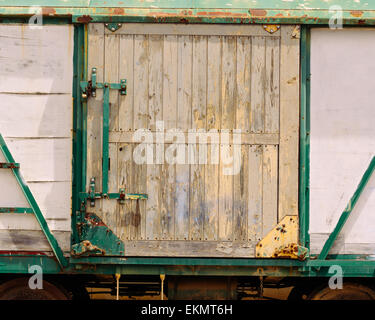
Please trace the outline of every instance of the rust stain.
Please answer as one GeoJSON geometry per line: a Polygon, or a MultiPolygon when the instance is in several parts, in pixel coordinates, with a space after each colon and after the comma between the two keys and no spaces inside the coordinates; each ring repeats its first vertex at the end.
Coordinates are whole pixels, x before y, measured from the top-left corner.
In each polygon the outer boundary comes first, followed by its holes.
{"type": "Polygon", "coordinates": [[[246,14],[229,12],[207,12],[203,11],[197,13],[197,16],[204,16],[221,17],[225,17],[242,18],[246,18],[248,17],[246,14]]]}
{"type": "Polygon", "coordinates": [[[85,214],[85,220],[86,218],[87,222],[95,226],[102,226],[107,227],[105,223],[104,225],[104,222],[97,218],[94,214],[88,213],[85,214]]]}
{"type": "Polygon", "coordinates": [[[84,23],[88,23],[92,21],[94,19],[90,16],[88,15],[84,15],[77,18],[78,23],[79,22],[84,23]]]}
{"type": "Polygon", "coordinates": [[[361,17],[363,15],[363,11],[355,10],[351,11],[350,12],[351,16],[356,17],[361,17]]]}
{"type": "Polygon", "coordinates": [[[250,9],[249,12],[251,16],[260,16],[262,17],[267,15],[267,11],[266,10],[256,9],[250,9]]]}
{"type": "Polygon", "coordinates": [[[56,14],[56,10],[54,8],[50,7],[43,7],[42,10],[42,15],[54,15],[56,14]]]}
{"type": "Polygon", "coordinates": [[[125,12],[126,11],[122,8],[115,8],[113,12],[114,14],[119,15],[123,15],[125,12]]]}

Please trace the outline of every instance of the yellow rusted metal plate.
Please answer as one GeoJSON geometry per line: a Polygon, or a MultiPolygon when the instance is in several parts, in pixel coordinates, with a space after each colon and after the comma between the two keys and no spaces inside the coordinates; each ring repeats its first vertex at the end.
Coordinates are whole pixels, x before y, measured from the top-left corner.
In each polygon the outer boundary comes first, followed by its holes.
{"type": "Polygon", "coordinates": [[[267,32],[272,34],[276,32],[280,29],[280,25],[263,25],[264,30],[267,31],[267,32]]]}
{"type": "Polygon", "coordinates": [[[289,215],[284,217],[280,223],[272,230],[268,233],[266,237],[259,242],[256,246],[256,258],[287,258],[304,260],[308,254],[308,250],[298,244],[298,217],[289,215]]]}

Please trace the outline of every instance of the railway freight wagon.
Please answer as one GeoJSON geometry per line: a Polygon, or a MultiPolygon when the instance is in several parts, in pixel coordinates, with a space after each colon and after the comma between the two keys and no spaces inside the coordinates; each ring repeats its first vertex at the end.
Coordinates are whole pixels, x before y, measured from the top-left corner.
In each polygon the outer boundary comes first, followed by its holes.
{"type": "Polygon", "coordinates": [[[17,0],[9,4],[0,1],[0,299],[34,298],[61,299],[87,297],[92,288],[102,288],[117,298],[124,296],[158,296],[170,299],[237,299],[263,295],[263,288],[292,288],[290,299],[374,299],[375,292],[372,288],[375,268],[375,196],[374,192],[375,116],[373,75],[375,71],[375,4],[347,0],[343,8],[333,1],[172,1],[32,1],[17,0]],[[328,285],[328,277],[344,276],[343,290],[331,290],[328,285]],[[31,289],[29,279],[35,272],[43,274],[43,289],[31,289]]]}

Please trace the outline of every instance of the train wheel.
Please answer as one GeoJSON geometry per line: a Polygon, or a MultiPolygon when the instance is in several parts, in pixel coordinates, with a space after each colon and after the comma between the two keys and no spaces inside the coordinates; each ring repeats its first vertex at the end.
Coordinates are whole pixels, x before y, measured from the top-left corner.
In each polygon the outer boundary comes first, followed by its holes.
{"type": "Polygon", "coordinates": [[[333,290],[326,286],[318,289],[314,291],[309,295],[308,300],[375,300],[375,291],[370,287],[357,283],[344,283],[342,289],[337,289],[333,290]]]}
{"type": "Polygon", "coordinates": [[[288,300],[293,301],[295,301],[306,300],[312,291],[312,288],[309,286],[304,285],[306,286],[297,286],[292,289],[288,297],[288,300]]]}
{"type": "Polygon", "coordinates": [[[69,293],[64,290],[64,289],[44,280],[43,281],[43,289],[31,289],[28,284],[29,278],[18,278],[3,282],[0,286],[0,300],[69,300],[70,298],[69,293]]]}

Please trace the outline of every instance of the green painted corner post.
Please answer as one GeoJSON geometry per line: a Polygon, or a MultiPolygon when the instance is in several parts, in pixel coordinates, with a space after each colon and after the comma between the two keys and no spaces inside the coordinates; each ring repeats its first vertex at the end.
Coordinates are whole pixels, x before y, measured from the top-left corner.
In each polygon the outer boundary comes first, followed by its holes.
{"type": "Polygon", "coordinates": [[[85,31],[86,25],[74,25],[74,53],[73,64],[74,68],[73,89],[73,155],[72,166],[73,170],[72,175],[72,211],[71,228],[72,232],[71,237],[71,244],[79,242],[79,236],[77,232],[78,213],[81,207],[79,193],[85,190],[86,175],[84,174],[86,165],[85,151],[83,147],[82,148],[83,141],[86,141],[84,120],[86,116],[85,107],[86,107],[81,98],[81,90],[79,86],[80,82],[85,76],[85,31]]]}
{"type": "MultiPolygon", "coordinates": [[[[68,262],[65,258],[61,249],[57,241],[50,231],[45,219],[38,205],[29,188],[25,183],[20,173],[19,168],[11,168],[12,171],[18,183],[21,188],[24,195],[33,211],[35,216],[53,251],[61,267],[64,268],[68,266],[68,262]]],[[[15,162],[1,134],[0,135],[0,148],[7,162],[13,163],[15,162]]]]}
{"type": "Polygon", "coordinates": [[[357,188],[344,211],[342,213],[337,224],[327,240],[318,258],[320,260],[324,260],[327,256],[335,241],[337,237],[354,208],[361,195],[372,175],[375,169],[375,155],[371,161],[360,182],[357,188]]]}
{"type": "Polygon", "coordinates": [[[302,26],[301,35],[301,75],[300,114],[300,159],[299,164],[300,168],[299,173],[299,200],[300,240],[300,244],[310,250],[309,225],[309,193],[310,157],[309,159],[310,151],[310,28],[307,26],[302,26]]]}

